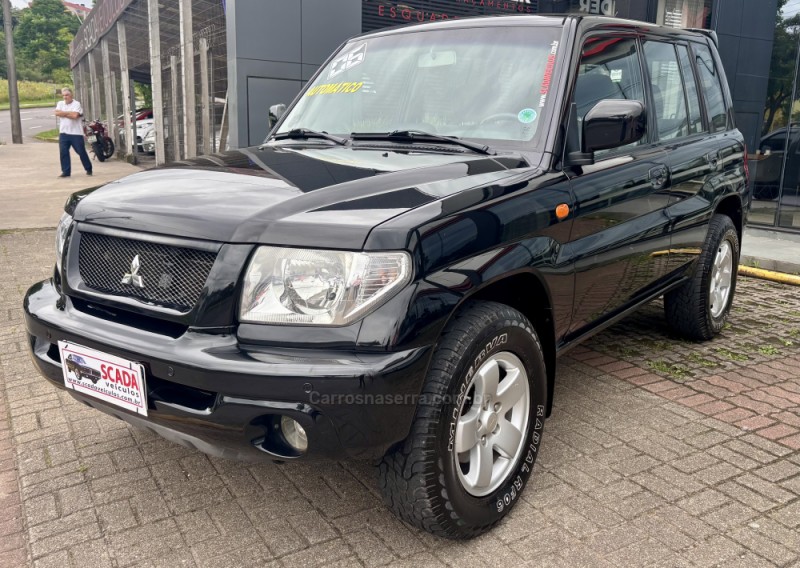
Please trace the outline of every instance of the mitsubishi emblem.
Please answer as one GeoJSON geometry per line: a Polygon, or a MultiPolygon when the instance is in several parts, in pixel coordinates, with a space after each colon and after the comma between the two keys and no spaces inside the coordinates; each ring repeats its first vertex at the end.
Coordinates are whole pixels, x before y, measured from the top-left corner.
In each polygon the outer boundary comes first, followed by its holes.
{"type": "Polygon", "coordinates": [[[140,261],[138,253],[134,257],[131,263],[130,272],[124,275],[121,281],[122,284],[131,284],[140,288],[144,288],[144,284],[143,277],[138,274],[140,266],[140,261]]]}

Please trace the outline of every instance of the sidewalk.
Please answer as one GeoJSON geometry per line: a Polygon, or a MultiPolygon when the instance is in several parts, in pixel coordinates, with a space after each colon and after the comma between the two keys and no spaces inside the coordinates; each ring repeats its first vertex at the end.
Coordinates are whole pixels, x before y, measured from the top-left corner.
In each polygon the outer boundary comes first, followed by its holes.
{"type": "Polygon", "coordinates": [[[758,268],[789,274],[800,274],[800,234],[789,233],[776,231],[761,227],[751,225],[746,229],[742,244],[741,257],[741,264],[758,268]]]}
{"type": "Polygon", "coordinates": [[[86,176],[77,156],[71,151],[72,173],[71,178],[57,178],[60,173],[58,144],[41,142],[18,145],[0,145],[0,164],[4,165],[0,179],[0,198],[4,204],[0,211],[0,230],[42,228],[56,226],[61,215],[66,198],[75,191],[101,185],[138,171],[142,169],[117,159],[101,162],[93,160],[93,177],[86,176]]]}

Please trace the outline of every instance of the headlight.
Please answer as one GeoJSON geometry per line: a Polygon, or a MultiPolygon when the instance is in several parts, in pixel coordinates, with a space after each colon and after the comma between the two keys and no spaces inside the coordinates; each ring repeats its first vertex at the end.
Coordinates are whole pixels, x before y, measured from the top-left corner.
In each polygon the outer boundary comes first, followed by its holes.
{"type": "Polygon", "coordinates": [[[346,325],[386,301],[411,280],[411,257],[404,252],[361,253],[342,251],[308,250],[263,246],[257,250],[250,263],[246,273],[240,310],[240,321],[277,324],[346,325]]]}
{"type": "Polygon", "coordinates": [[[151,142],[155,140],[155,129],[152,129],[147,132],[143,138],[143,141],[149,141],[151,142]]]}
{"type": "Polygon", "coordinates": [[[73,218],[66,212],[62,214],[56,230],[56,237],[55,241],[56,253],[56,266],[58,271],[60,272],[65,243],[68,231],[71,225],[73,218]]]}

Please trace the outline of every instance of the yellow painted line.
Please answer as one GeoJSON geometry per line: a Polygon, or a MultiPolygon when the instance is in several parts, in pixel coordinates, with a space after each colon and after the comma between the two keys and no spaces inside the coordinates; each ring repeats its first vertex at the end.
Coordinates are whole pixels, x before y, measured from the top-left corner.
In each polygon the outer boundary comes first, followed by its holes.
{"type": "Polygon", "coordinates": [[[754,277],[780,283],[800,286],[800,276],[788,274],[740,265],[738,271],[739,275],[754,277]]]}

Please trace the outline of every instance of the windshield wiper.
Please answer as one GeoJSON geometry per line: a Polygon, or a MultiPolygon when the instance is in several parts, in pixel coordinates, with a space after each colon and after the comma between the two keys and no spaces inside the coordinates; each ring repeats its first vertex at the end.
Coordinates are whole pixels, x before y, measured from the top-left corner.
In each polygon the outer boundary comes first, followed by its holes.
{"type": "Polygon", "coordinates": [[[495,154],[496,152],[490,147],[486,145],[466,141],[454,136],[443,136],[419,130],[397,130],[385,133],[351,133],[351,139],[356,140],[383,140],[412,143],[419,142],[431,142],[436,143],[451,144],[463,147],[482,154],[495,154]]]}
{"type": "Polygon", "coordinates": [[[339,145],[346,145],[347,139],[329,134],[323,131],[317,131],[305,128],[297,128],[288,131],[276,134],[271,137],[272,140],[295,139],[302,139],[319,138],[332,141],[339,145]]]}

